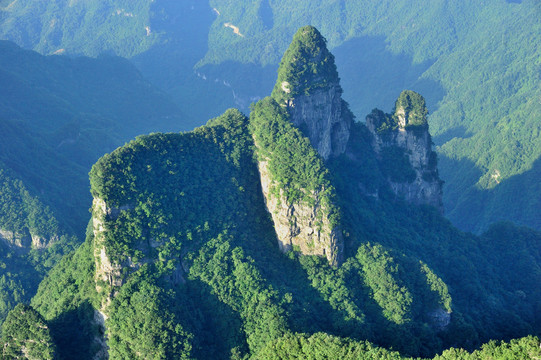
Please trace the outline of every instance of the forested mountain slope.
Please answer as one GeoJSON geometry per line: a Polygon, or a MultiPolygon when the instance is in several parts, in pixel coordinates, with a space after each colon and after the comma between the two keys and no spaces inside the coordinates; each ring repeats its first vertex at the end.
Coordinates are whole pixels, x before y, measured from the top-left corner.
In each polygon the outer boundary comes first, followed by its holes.
{"type": "Polygon", "coordinates": [[[84,227],[88,220],[88,209],[91,204],[87,179],[91,166],[104,152],[112,150],[139,133],[159,129],[163,131],[184,129],[180,110],[161,92],[152,87],[128,61],[119,57],[85,58],[71,58],[56,56],[45,57],[33,51],[24,50],[9,41],[0,41],[0,127],[3,136],[0,145],[0,246],[2,267],[0,271],[0,319],[4,318],[7,313],[17,302],[29,301],[43,277],[65,251],[70,251],[84,239],[84,227]]]}
{"type": "MultiPolygon", "coordinates": [[[[48,331],[39,335],[62,358],[131,358],[137,356],[160,358],[306,358],[355,356],[362,358],[432,357],[450,347],[473,349],[492,339],[524,338],[503,344],[491,343],[472,355],[456,349],[444,351],[442,358],[488,357],[498,354],[537,357],[539,342],[540,329],[541,233],[502,222],[480,237],[455,229],[426,198],[424,204],[405,197],[394,184],[417,183],[420,166],[422,180],[438,182],[435,156],[429,164],[417,161],[428,145],[425,101],[419,94],[407,90],[400,95],[391,114],[375,109],[375,133],[361,123],[349,124],[346,148],[338,146],[342,137],[323,131],[321,138],[311,136],[314,125],[336,125],[331,115],[307,118],[305,125],[295,127],[295,110],[282,105],[297,104],[316,114],[324,104],[312,101],[331,89],[344,111],[335,121],[351,121],[337,89],[334,60],[319,32],[310,26],[299,29],[281,64],[277,83],[289,82],[283,91],[292,97],[285,99],[276,93],[254,104],[249,118],[233,108],[192,132],[144,135],[102,157],[93,167],[90,176],[93,209],[85,243],[52,269],[30,304],[40,315],[29,314],[38,327],[46,324],[48,331]],[[272,200],[289,222],[293,235],[302,234],[289,244],[279,230],[280,220],[270,206],[272,200]],[[282,76],[297,65],[306,71],[298,80],[282,76]],[[419,155],[401,144],[423,139],[419,155]],[[331,155],[316,145],[330,135],[331,155]],[[340,237],[324,237],[328,232],[340,233],[340,237]],[[329,248],[338,256],[326,256],[329,248]]],[[[17,334],[12,324],[21,318],[16,309],[4,327],[4,344],[13,352],[27,344],[19,337],[16,344],[8,337],[17,334]]],[[[39,336],[29,331],[28,340],[39,336]]]]}

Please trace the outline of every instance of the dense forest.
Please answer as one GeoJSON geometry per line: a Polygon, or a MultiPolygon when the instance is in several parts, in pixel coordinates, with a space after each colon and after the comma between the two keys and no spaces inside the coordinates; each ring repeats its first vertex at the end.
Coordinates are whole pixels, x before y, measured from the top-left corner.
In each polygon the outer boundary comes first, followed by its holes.
{"type": "Polygon", "coordinates": [[[316,25],[328,40],[343,78],[344,97],[360,122],[374,107],[389,108],[402,89],[409,88],[424,94],[431,110],[431,130],[440,155],[440,172],[446,183],[444,201],[448,218],[459,228],[480,234],[496,221],[507,220],[541,230],[538,213],[541,207],[539,182],[541,146],[539,139],[541,108],[539,101],[539,48],[533,45],[539,43],[541,6],[537,0],[512,1],[498,0],[485,4],[432,0],[424,4],[412,4],[406,0],[390,1],[355,0],[346,2],[329,0],[287,2],[262,0],[249,3],[234,1],[117,1],[113,3],[96,1],[74,2],[56,1],[43,4],[28,0],[14,2],[3,0],[0,4],[0,37],[45,54],[87,55],[114,54],[129,58],[151,82],[168,93],[183,110],[185,123],[200,125],[232,106],[248,111],[250,103],[266,96],[275,83],[275,70],[295,31],[306,24],[316,25]]]}
{"type": "Polygon", "coordinates": [[[540,66],[541,2],[500,0],[485,4],[432,0],[419,5],[403,0],[306,1],[260,0],[252,2],[206,0],[64,1],[0,0],[0,127],[4,135],[0,147],[0,288],[1,358],[82,359],[86,358],[347,359],[447,359],[540,358],[541,312],[541,207],[540,66]],[[316,142],[330,138],[325,155],[316,142]],[[300,114],[315,121],[298,123],[300,114]]]}
{"type": "MultiPolygon", "coordinates": [[[[443,359],[535,358],[539,353],[540,319],[541,233],[502,221],[480,236],[459,231],[431,205],[415,205],[396,195],[389,185],[389,164],[405,153],[383,158],[373,148],[373,135],[362,122],[352,124],[347,149],[324,162],[302,130],[293,126],[289,111],[269,96],[253,105],[249,118],[234,108],[190,132],[143,135],[97,160],[89,174],[93,199],[92,218],[87,227],[85,242],[58,262],[41,283],[29,306],[18,305],[7,316],[3,326],[4,357],[10,358],[40,350],[44,358],[196,358],[252,359],[298,358],[405,359],[412,357],[443,359]],[[261,191],[261,162],[268,162],[274,196],[328,209],[323,215],[342,231],[345,242],[338,265],[321,256],[304,254],[300,248],[279,249],[274,219],[267,211],[268,196],[261,191]],[[322,203],[311,203],[313,193],[321,194],[322,203]]],[[[374,110],[387,124],[381,132],[411,132],[417,138],[421,128],[427,131],[425,101],[417,92],[404,91],[394,106],[412,114],[412,127],[400,130],[393,115],[374,110]]],[[[291,45],[304,47],[325,46],[325,41],[315,29],[316,42],[304,41],[291,45]]],[[[308,69],[321,58],[315,56],[305,63],[308,69]]],[[[285,57],[282,65],[295,60],[285,57]]],[[[303,27],[298,33],[313,31],[303,27]]]]}

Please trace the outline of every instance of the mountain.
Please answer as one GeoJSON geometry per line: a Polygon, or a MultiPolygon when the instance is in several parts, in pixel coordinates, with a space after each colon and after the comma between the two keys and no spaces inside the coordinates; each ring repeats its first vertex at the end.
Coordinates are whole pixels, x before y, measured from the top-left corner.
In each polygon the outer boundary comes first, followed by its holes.
{"type": "Polygon", "coordinates": [[[0,1],[0,37],[46,54],[56,53],[96,56],[104,52],[130,58],[148,79],[171,95],[190,121],[199,124],[232,106],[248,111],[249,104],[266,96],[275,83],[275,70],[295,31],[305,24],[316,25],[328,40],[343,78],[344,96],[354,113],[362,122],[374,107],[389,108],[402,90],[408,88],[424,94],[431,112],[431,130],[440,158],[440,175],[445,182],[444,205],[447,217],[461,229],[479,234],[499,220],[507,220],[541,230],[538,214],[541,208],[538,179],[541,148],[539,133],[541,106],[539,102],[539,48],[533,45],[539,43],[541,6],[537,0],[512,1],[498,0],[485,4],[437,0],[416,4],[406,1],[328,0],[287,2],[262,0],[248,3],[240,1],[157,0],[153,1],[58,1],[43,3],[27,0],[12,1],[0,1]]]}
{"type": "Polygon", "coordinates": [[[156,130],[167,131],[184,129],[182,113],[168,97],[145,80],[137,69],[124,58],[105,56],[98,59],[79,57],[44,56],[32,51],[24,50],[9,41],[0,41],[0,76],[2,83],[0,90],[0,127],[4,136],[0,146],[0,255],[0,319],[4,319],[10,309],[19,302],[28,302],[48,270],[66,253],[72,250],[83,241],[92,199],[88,192],[88,173],[93,163],[106,152],[112,150],[139,134],[156,130]]]}
{"type": "Polygon", "coordinates": [[[391,114],[375,109],[369,125],[353,121],[347,104],[342,98],[334,59],[319,31],[309,26],[298,30],[280,65],[275,92],[253,105],[249,118],[233,108],[191,132],[145,134],[99,159],[91,169],[92,217],[85,242],[55,266],[41,284],[31,304],[48,328],[57,355],[64,358],[188,358],[242,358],[267,359],[280,357],[339,358],[348,350],[362,358],[403,358],[409,356],[432,357],[445,350],[441,357],[454,358],[500,354],[538,356],[539,342],[540,327],[541,233],[509,223],[498,223],[482,236],[460,232],[441,216],[441,182],[431,146],[425,99],[411,89],[401,93],[391,114]],[[490,343],[471,355],[451,347],[473,349],[490,339],[520,338],[507,343],[490,343]],[[302,70],[297,78],[288,69],[302,70]]]}

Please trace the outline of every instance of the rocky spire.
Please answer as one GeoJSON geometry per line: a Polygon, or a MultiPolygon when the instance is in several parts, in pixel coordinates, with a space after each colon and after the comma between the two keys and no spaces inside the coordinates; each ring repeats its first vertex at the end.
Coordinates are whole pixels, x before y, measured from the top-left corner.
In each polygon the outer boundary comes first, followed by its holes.
{"type": "Polygon", "coordinates": [[[442,190],[443,181],[440,180],[437,168],[437,155],[432,149],[432,142],[428,126],[427,118],[428,112],[424,98],[419,94],[410,90],[405,90],[400,95],[395,104],[395,108],[392,114],[387,114],[375,109],[366,119],[366,125],[374,136],[373,146],[381,161],[394,164],[386,167],[396,171],[386,174],[390,186],[396,194],[408,201],[417,204],[425,204],[432,205],[443,213],[442,190]]]}
{"type": "Polygon", "coordinates": [[[281,105],[286,107],[295,126],[299,127],[324,159],[339,155],[345,151],[349,138],[351,124],[354,118],[346,102],[341,98],[342,90],[333,56],[326,47],[326,40],[315,27],[305,26],[298,30],[283,57],[278,72],[278,78],[271,96],[281,105]]]}

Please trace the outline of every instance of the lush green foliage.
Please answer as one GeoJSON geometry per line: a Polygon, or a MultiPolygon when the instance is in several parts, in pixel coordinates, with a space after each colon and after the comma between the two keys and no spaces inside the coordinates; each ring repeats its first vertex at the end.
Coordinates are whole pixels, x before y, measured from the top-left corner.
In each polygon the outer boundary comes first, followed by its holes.
{"type": "Polygon", "coordinates": [[[31,303],[34,308],[44,317],[48,324],[60,357],[68,359],[92,359],[95,352],[100,346],[96,341],[102,334],[103,330],[96,320],[95,308],[98,308],[99,300],[96,292],[94,276],[95,272],[95,262],[93,254],[92,242],[93,236],[89,227],[86,241],[76,251],[64,256],[60,262],[53,268],[41,283],[31,303]]]}
{"type": "Polygon", "coordinates": [[[347,338],[341,338],[323,333],[317,333],[310,336],[303,334],[289,334],[281,338],[274,342],[268,343],[267,346],[254,356],[253,359],[261,360],[280,359],[300,359],[313,360],[320,359],[369,360],[376,359],[395,360],[404,359],[399,353],[390,351],[376,347],[368,342],[358,341],[353,341],[347,338]]]}
{"type": "Polygon", "coordinates": [[[191,349],[190,339],[192,335],[185,332],[174,314],[176,307],[181,305],[175,302],[174,290],[165,290],[153,281],[153,277],[149,269],[143,268],[122,287],[110,305],[109,311],[111,315],[107,320],[109,357],[127,359],[141,357],[148,359],[186,359],[191,349]]]}
{"type": "MultiPolygon", "coordinates": [[[[286,111],[269,97],[254,105],[250,120],[234,109],[190,133],[144,135],[98,160],[90,173],[92,196],[106,203],[106,214],[94,209],[94,220],[103,222],[104,231],[94,238],[90,227],[86,242],[74,253],[66,257],[49,274],[31,303],[46,319],[60,356],[70,358],[81,352],[90,359],[99,351],[105,340],[96,309],[106,307],[109,353],[114,357],[191,357],[200,358],[353,357],[399,358],[399,354],[375,347],[366,341],[413,356],[432,356],[452,346],[472,349],[492,338],[507,339],[534,333],[539,335],[541,234],[501,223],[481,237],[457,231],[432,208],[414,207],[397,200],[386,184],[384,168],[370,149],[370,139],[363,125],[355,124],[347,154],[324,164],[306,138],[290,124],[286,111]],[[269,160],[269,170],[278,183],[274,191],[283,191],[289,199],[304,199],[307,192],[320,192],[335,216],[340,212],[346,243],[344,265],[332,269],[323,259],[278,251],[274,230],[262,198],[256,160],[269,160]],[[111,287],[99,295],[96,291],[96,268],[95,250],[102,245],[113,263],[122,266],[121,286],[111,287]],[[512,241],[512,250],[505,246],[512,241]]],[[[505,345],[487,344],[485,356],[503,353],[530,353],[539,340],[527,338],[505,345]]],[[[467,354],[460,350],[449,350],[451,354],[467,354]]]]}
{"type": "Polygon", "coordinates": [[[94,165],[90,174],[91,190],[94,197],[104,200],[109,207],[115,208],[126,207],[130,211],[122,211],[117,218],[106,218],[105,246],[114,258],[130,256],[137,262],[145,256],[157,255],[166,267],[176,262],[183,246],[188,246],[189,242],[196,244],[202,241],[201,235],[204,230],[212,229],[211,234],[217,235],[223,226],[230,226],[248,215],[243,207],[247,206],[254,196],[251,190],[248,197],[242,194],[258,185],[247,182],[258,171],[253,167],[251,138],[247,130],[247,118],[236,110],[230,110],[220,119],[211,120],[210,125],[185,134],[157,134],[139,137],[125,146],[102,158],[94,165]],[[142,241],[146,244],[149,238],[157,245],[147,246],[150,253],[138,249],[134,245],[142,241]]]}
{"type": "MultiPolygon", "coordinates": [[[[429,209],[417,209],[395,201],[393,196],[378,178],[359,178],[358,163],[344,157],[334,160],[330,165],[343,216],[343,221],[350,234],[350,256],[354,254],[358,241],[380,244],[399,252],[392,255],[396,262],[399,253],[421,260],[444,282],[437,281],[422,265],[415,265],[423,275],[425,285],[433,297],[429,302],[448,310],[452,296],[451,325],[441,337],[444,346],[461,346],[469,348],[475,343],[493,338],[510,338],[510,331],[520,336],[539,332],[535,312],[539,305],[539,296],[534,284],[539,281],[539,253],[531,247],[539,242],[538,233],[527,231],[508,224],[499,226],[486,234],[493,240],[487,240],[459,232],[429,209]],[[380,200],[376,202],[362,193],[358,189],[366,189],[369,196],[373,187],[377,187],[380,200]],[[512,242],[514,258],[506,259],[509,248],[502,243],[512,242]],[[529,294],[523,298],[519,288],[529,294]],[[480,323],[490,324],[490,330],[485,326],[479,326],[480,323]],[[509,274],[513,280],[506,281],[509,274]],[[504,318],[508,325],[503,325],[504,318]]],[[[420,282],[409,276],[406,281],[399,275],[396,289],[402,289],[401,284],[410,283],[405,289],[419,289],[420,282]]],[[[389,275],[379,274],[373,277],[376,282],[388,283],[382,289],[393,288],[392,282],[385,282],[385,278],[393,273],[392,266],[386,271],[389,275]]],[[[397,306],[395,314],[407,309],[408,301],[396,301],[390,303],[397,306]]],[[[360,135],[352,141],[366,141],[360,135]]],[[[378,171],[378,167],[372,164],[371,171],[378,171]]],[[[407,292],[402,291],[404,300],[408,299],[407,292]]],[[[365,161],[363,166],[370,166],[371,162],[365,161]]],[[[394,296],[400,296],[399,292],[393,291],[394,296]]],[[[398,265],[396,274],[402,273],[398,265]]]]}
{"type": "Polygon", "coordinates": [[[0,127],[3,137],[0,147],[0,227],[6,239],[1,242],[0,258],[0,320],[4,319],[10,309],[18,302],[28,302],[35,293],[39,283],[49,269],[65,254],[73,249],[83,238],[91,199],[88,193],[87,175],[91,165],[106,151],[112,149],[138,133],[159,129],[178,129],[178,109],[159,92],[151,87],[128,61],[113,57],[97,59],[57,57],[45,57],[33,52],[24,50],[6,41],[0,41],[0,76],[3,85],[0,89],[0,127]]]}
{"type": "Polygon", "coordinates": [[[403,90],[400,94],[396,102],[393,116],[398,124],[399,110],[404,112],[403,116],[405,117],[405,127],[424,126],[428,126],[427,118],[428,112],[424,97],[418,93],[410,90],[403,90]]]}
{"type": "Polygon", "coordinates": [[[310,95],[316,90],[328,88],[331,85],[338,84],[338,75],[334,61],[334,56],[328,51],[325,38],[321,35],[317,29],[311,26],[305,26],[298,30],[283,57],[280,64],[277,81],[272,93],[272,97],[280,104],[286,103],[289,98],[295,98],[299,95],[310,95]]]}
{"type": "Polygon", "coordinates": [[[2,177],[11,179],[3,181],[3,196],[11,214],[25,210],[29,215],[16,217],[21,221],[34,221],[33,227],[47,233],[38,235],[58,235],[58,226],[64,231],[84,237],[83,230],[87,220],[90,199],[87,193],[87,175],[91,165],[106,151],[110,150],[143,131],[178,129],[178,109],[159,92],[151,87],[127,61],[114,57],[97,59],[57,57],[44,57],[32,52],[23,50],[11,43],[1,41],[0,71],[4,85],[0,91],[0,126],[5,137],[0,147],[0,159],[3,170],[2,177]],[[42,219],[32,220],[28,217],[39,207],[42,219]],[[14,186],[25,188],[29,196],[18,195],[14,186]],[[44,205],[29,205],[36,202],[44,205]]]}
{"type": "Polygon", "coordinates": [[[1,16],[0,29],[1,37],[48,54],[62,48],[68,53],[93,55],[109,52],[131,57],[145,74],[163,89],[167,90],[186,111],[206,115],[193,118],[201,121],[234,105],[246,108],[254,98],[265,96],[276,82],[274,70],[296,31],[307,24],[314,26],[327,38],[343,77],[344,96],[359,119],[375,107],[390,108],[395,97],[406,87],[425,94],[431,111],[431,128],[442,159],[440,173],[446,182],[445,205],[449,218],[463,229],[481,232],[495,221],[506,219],[541,229],[538,216],[539,200],[540,115],[539,94],[539,54],[541,8],[537,0],[511,1],[498,0],[489,3],[434,1],[414,4],[406,0],[391,1],[353,0],[344,3],[333,0],[304,1],[266,0],[249,2],[214,0],[206,4],[196,0],[147,2],[142,0],[110,3],[93,0],[74,3],[56,1],[45,4],[29,0],[0,2],[1,16]],[[240,35],[224,24],[238,27],[240,35]],[[192,70],[197,62],[197,76],[192,70]],[[147,37],[146,26],[151,30],[147,37]]]}
{"type": "Polygon", "coordinates": [[[30,306],[18,304],[8,315],[2,326],[2,359],[36,358],[50,360],[55,359],[55,345],[43,317],[30,306]]]}
{"type": "Polygon", "coordinates": [[[533,360],[539,358],[541,355],[541,345],[538,337],[529,336],[519,339],[512,340],[508,342],[498,341],[491,341],[472,353],[468,353],[462,349],[452,349],[444,351],[441,355],[435,357],[434,360],[444,360],[459,359],[467,360],[500,359],[529,359],[533,360]]]}
{"type": "Polygon", "coordinates": [[[268,286],[251,259],[246,256],[240,247],[232,248],[225,235],[221,235],[215,240],[209,241],[201,250],[190,271],[190,277],[197,278],[209,285],[220,301],[226,304],[239,314],[242,321],[247,345],[251,352],[255,353],[265,344],[282,336],[287,330],[287,325],[277,292],[268,286]]]}
{"type": "Polygon", "coordinates": [[[31,234],[44,237],[49,239],[59,233],[58,223],[49,208],[43,205],[37,197],[32,197],[26,189],[21,181],[14,180],[6,174],[7,170],[0,169],[0,224],[2,224],[2,229],[25,236],[25,231],[31,234]]]}
{"type": "Polygon", "coordinates": [[[40,4],[25,2],[10,5],[2,8],[2,11],[19,20],[2,22],[1,32],[24,47],[31,47],[45,54],[51,54],[55,52],[73,54],[85,54],[91,56],[96,56],[108,51],[119,55],[128,57],[146,50],[156,42],[157,37],[154,33],[147,36],[145,26],[149,25],[150,7],[149,2],[135,2],[123,0],[112,3],[95,1],[71,3],[56,1],[40,4]],[[58,18],[52,23],[42,20],[42,15],[43,19],[58,18]],[[83,31],[72,31],[75,26],[83,31]]]}
{"type": "MultiPolygon", "coordinates": [[[[287,122],[287,114],[270,97],[255,105],[250,121],[235,109],[188,134],[156,134],[141,137],[99,160],[91,172],[92,193],[118,211],[105,219],[105,242],[109,258],[123,265],[129,256],[132,265],[122,275],[124,284],[111,302],[107,324],[111,354],[130,357],[134,351],[158,357],[237,358],[248,356],[263,358],[301,354],[306,356],[377,356],[392,358],[399,356],[365,342],[401,351],[402,355],[429,357],[452,346],[470,349],[493,337],[506,338],[540,332],[536,325],[540,254],[534,248],[541,238],[538,233],[505,225],[481,238],[458,232],[433,209],[412,207],[393,197],[373,153],[368,152],[370,139],[363,125],[355,124],[348,154],[331,161],[329,172],[301,133],[287,122]],[[346,262],[334,269],[322,258],[279,253],[274,231],[261,194],[254,154],[289,154],[298,150],[312,156],[326,184],[336,186],[334,202],[341,208],[346,239],[346,262]],[[512,256],[499,248],[510,238],[515,239],[512,256]],[[378,202],[358,189],[379,192],[378,202]],[[267,146],[256,149],[253,137],[267,146]]],[[[44,282],[32,304],[48,319],[55,343],[67,327],[77,325],[85,329],[81,335],[56,342],[60,353],[68,357],[76,346],[91,354],[97,352],[95,339],[102,335],[92,317],[101,300],[95,290],[92,232],[78,251],[61,262],[44,282]]],[[[283,173],[307,187],[318,186],[313,177],[304,177],[301,156],[283,173]]]]}

